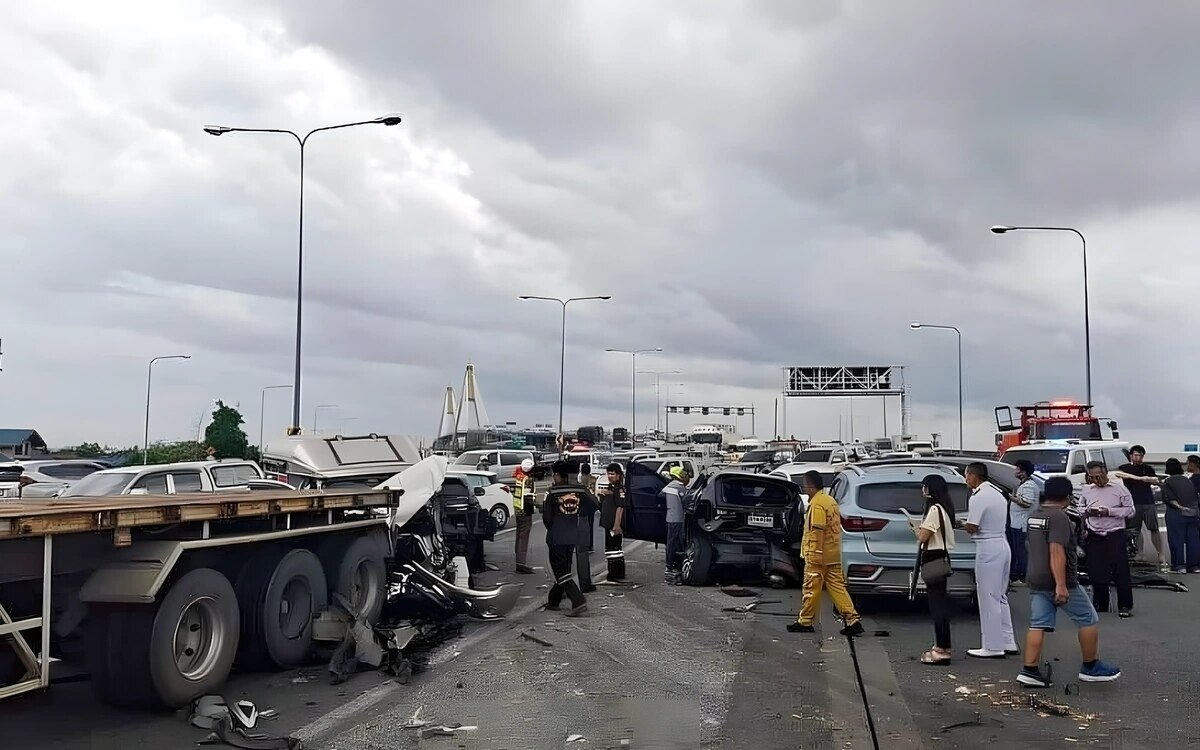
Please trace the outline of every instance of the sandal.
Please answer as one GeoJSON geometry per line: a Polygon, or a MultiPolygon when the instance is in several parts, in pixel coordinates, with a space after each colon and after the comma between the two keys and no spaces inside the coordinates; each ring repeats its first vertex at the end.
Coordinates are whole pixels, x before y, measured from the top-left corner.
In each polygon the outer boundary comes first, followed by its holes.
{"type": "Polygon", "coordinates": [[[920,657],[921,664],[942,666],[949,665],[953,662],[949,652],[934,648],[923,653],[920,657]]]}

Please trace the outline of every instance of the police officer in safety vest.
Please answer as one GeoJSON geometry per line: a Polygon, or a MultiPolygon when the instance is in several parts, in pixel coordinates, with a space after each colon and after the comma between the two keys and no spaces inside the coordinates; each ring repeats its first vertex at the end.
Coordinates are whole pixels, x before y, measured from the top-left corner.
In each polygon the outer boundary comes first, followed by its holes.
{"type": "Polygon", "coordinates": [[[523,460],[514,475],[516,482],[512,492],[512,497],[516,527],[515,544],[516,572],[520,574],[532,574],[535,570],[528,565],[528,551],[534,505],[534,482],[532,474],[535,465],[533,460],[528,458],[523,460]]]}

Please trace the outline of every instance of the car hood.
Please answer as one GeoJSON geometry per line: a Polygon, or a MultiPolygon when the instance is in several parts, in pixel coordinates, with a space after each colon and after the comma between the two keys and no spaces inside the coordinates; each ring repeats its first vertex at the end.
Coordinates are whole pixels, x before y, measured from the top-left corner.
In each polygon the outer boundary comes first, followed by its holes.
{"type": "Polygon", "coordinates": [[[431,456],[396,474],[378,485],[375,489],[399,489],[403,491],[398,505],[392,513],[389,522],[395,528],[401,527],[420,511],[441,488],[447,473],[448,460],[441,456],[431,456]]]}

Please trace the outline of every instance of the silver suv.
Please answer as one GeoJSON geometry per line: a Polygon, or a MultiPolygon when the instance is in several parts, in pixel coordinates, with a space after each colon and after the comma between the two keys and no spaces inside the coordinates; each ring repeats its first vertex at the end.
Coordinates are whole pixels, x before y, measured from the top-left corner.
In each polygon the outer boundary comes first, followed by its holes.
{"type": "Polygon", "coordinates": [[[24,498],[47,498],[54,497],[84,478],[98,471],[106,469],[107,465],[94,460],[72,459],[62,460],[20,460],[13,463],[22,469],[20,496],[24,498]]]}

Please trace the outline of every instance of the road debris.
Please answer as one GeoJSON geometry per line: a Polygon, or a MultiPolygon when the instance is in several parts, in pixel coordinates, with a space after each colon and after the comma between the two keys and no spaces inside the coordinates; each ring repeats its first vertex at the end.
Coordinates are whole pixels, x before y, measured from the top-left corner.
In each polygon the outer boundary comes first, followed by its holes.
{"type": "Polygon", "coordinates": [[[733,597],[754,597],[759,595],[759,591],[743,587],[737,584],[732,584],[719,587],[720,592],[733,597]]]}
{"type": "Polygon", "coordinates": [[[259,719],[275,719],[278,713],[272,709],[260,712],[252,701],[240,700],[230,705],[219,695],[207,695],[195,700],[190,723],[198,728],[210,730],[210,734],[197,744],[225,744],[245,750],[300,750],[302,744],[299,739],[292,737],[278,737],[259,731],[254,731],[259,719]]]}
{"type": "Polygon", "coordinates": [[[567,744],[576,743],[587,742],[586,738],[582,735],[577,734],[573,734],[568,736],[566,740],[567,744]]]}
{"type": "Polygon", "coordinates": [[[535,636],[526,631],[521,631],[520,637],[548,648],[554,648],[553,644],[535,636]]]}
{"type": "Polygon", "coordinates": [[[421,729],[418,736],[422,739],[441,736],[452,737],[461,732],[469,732],[478,730],[478,726],[465,726],[456,723],[445,725],[431,726],[421,729]]]}

